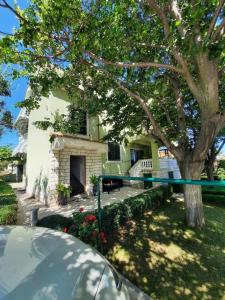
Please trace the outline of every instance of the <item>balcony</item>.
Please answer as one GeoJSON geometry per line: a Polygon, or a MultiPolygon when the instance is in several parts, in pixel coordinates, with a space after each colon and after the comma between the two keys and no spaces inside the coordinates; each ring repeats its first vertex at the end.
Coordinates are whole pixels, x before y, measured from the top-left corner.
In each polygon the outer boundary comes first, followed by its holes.
{"type": "Polygon", "coordinates": [[[129,171],[129,175],[133,177],[139,177],[144,175],[142,174],[150,171],[152,171],[153,167],[152,159],[143,159],[139,160],[133,165],[129,171]]]}

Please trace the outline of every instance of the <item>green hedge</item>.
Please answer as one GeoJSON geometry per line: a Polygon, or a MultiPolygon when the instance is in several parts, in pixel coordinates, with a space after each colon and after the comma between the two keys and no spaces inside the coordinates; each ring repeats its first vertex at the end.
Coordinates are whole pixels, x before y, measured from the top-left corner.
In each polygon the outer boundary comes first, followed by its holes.
{"type": "Polygon", "coordinates": [[[203,202],[210,203],[220,204],[225,205],[225,195],[213,194],[203,194],[203,202]]]}
{"type": "Polygon", "coordinates": [[[211,203],[222,204],[224,205],[225,203],[225,188],[223,187],[202,187],[202,194],[203,202],[211,203]]]}
{"type": "Polygon", "coordinates": [[[225,169],[225,160],[219,160],[218,167],[219,168],[225,169]]]}
{"type": "Polygon", "coordinates": [[[169,198],[172,194],[172,190],[171,186],[161,186],[161,187],[154,189],[149,190],[146,192],[134,197],[128,198],[123,201],[119,203],[115,203],[104,207],[102,210],[102,225],[103,229],[107,234],[117,229],[120,225],[124,224],[128,220],[137,218],[143,215],[147,211],[155,207],[158,207],[169,198]]]}
{"type": "Polygon", "coordinates": [[[127,221],[142,216],[147,211],[155,207],[159,207],[164,202],[172,195],[172,190],[171,186],[162,186],[157,188],[146,191],[146,192],[134,197],[126,199],[120,203],[116,203],[106,206],[102,210],[102,230],[99,232],[97,219],[98,215],[98,211],[90,212],[82,212],[82,208],[80,211],[73,214],[73,218],[67,218],[60,215],[52,215],[44,218],[38,221],[37,226],[45,227],[63,231],[73,235],[79,238],[83,241],[102,251],[104,251],[107,240],[105,234],[111,233],[127,221]]]}
{"type": "Polygon", "coordinates": [[[202,194],[212,194],[221,195],[225,196],[225,187],[204,187],[206,186],[202,187],[202,194]]]}
{"type": "Polygon", "coordinates": [[[8,174],[0,176],[0,180],[1,179],[6,182],[16,182],[16,174],[8,174]]]}
{"type": "Polygon", "coordinates": [[[17,218],[17,203],[16,196],[13,190],[10,185],[0,179],[0,225],[11,225],[16,224],[17,218]]]}
{"type": "Polygon", "coordinates": [[[65,217],[61,215],[51,215],[46,217],[45,217],[40,220],[37,222],[37,226],[42,227],[44,227],[57,230],[61,230],[65,227],[68,227],[72,225],[73,223],[73,219],[71,218],[65,217]]]}

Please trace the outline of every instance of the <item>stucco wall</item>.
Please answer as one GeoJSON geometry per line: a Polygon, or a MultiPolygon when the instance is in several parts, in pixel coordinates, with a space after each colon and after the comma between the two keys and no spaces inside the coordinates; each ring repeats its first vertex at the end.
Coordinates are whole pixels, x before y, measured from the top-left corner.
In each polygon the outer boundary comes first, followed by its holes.
{"type": "Polygon", "coordinates": [[[51,93],[48,99],[43,97],[40,103],[40,107],[38,109],[32,110],[29,116],[28,132],[27,147],[27,192],[37,198],[46,203],[48,195],[49,189],[49,175],[50,165],[51,145],[49,140],[50,136],[51,129],[45,131],[37,128],[33,123],[36,121],[41,121],[45,118],[50,118],[52,121],[53,115],[58,109],[62,113],[66,113],[66,107],[68,103],[55,96],[51,93]]]}
{"type": "MultiPolygon", "coordinates": [[[[39,108],[32,111],[29,116],[27,148],[27,192],[31,195],[33,195],[38,198],[43,202],[48,203],[48,195],[52,189],[50,188],[57,185],[59,181],[57,173],[58,168],[61,168],[56,154],[51,152],[51,144],[49,140],[52,129],[46,131],[38,129],[33,123],[36,121],[41,121],[48,117],[53,121],[53,116],[57,111],[63,114],[67,114],[67,107],[70,103],[68,98],[64,92],[60,91],[53,91],[47,99],[43,97],[39,108]]],[[[96,140],[98,137],[98,121],[97,117],[88,118],[88,134],[92,140],[96,140]]],[[[69,173],[69,167],[67,170],[67,176],[69,173]]],[[[102,171],[97,170],[99,174],[102,171]]]]}
{"type": "MultiPolygon", "coordinates": [[[[88,193],[90,188],[89,179],[91,175],[109,174],[114,175],[126,175],[131,167],[130,149],[134,147],[134,140],[132,141],[133,145],[126,145],[122,144],[120,148],[121,154],[121,160],[118,162],[112,162],[108,161],[108,153],[102,154],[85,149],[80,150],[72,148],[56,152],[52,152],[51,148],[50,137],[51,129],[46,131],[37,129],[33,122],[40,121],[47,117],[53,120],[53,114],[57,111],[67,115],[67,107],[70,103],[68,98],[64,92],[60,91],[53,91],[48,98],[43,98],[38,109],[31,111],[29,118],[28,133],[27,156],[27,193],[34,195],[42,201],[48,203],[48,195],[54,198],[55,188],[59,182],[70,184],[70,155],[82,155],[86,157],[86,189],[88,193]]],[[[109,129],[109,127],[98,126],[100,119],[97,117],[88,117],[88,133],[90,140],[96,141],[102,139],[109,129]]],[[[154,169],[159,169],[158,152],[158,146],[153,140],[147,138],[147,144],[151,150],[154,169]]],[[[137,141],[136,147],[143,147],[137,141]]]]}
{"type": "Polygon", "coordinates": [[[153,169],[155,170],[159,170],[158,148],[157,144],[154,140],[150,139],[149,140],[149,145],[133,144],[133,143],[126,146],[123,144],[120,145],[120,161],[108,161],[108,154],[103,155],[102,164],[102,168],[103,174],[108,175],[128,175],[128,172],[131,167],[131,157],[130,150],[132,149],[136,149],[143,150],[146,157],[144,158],[148,158],[153,160],[153,169]]]}

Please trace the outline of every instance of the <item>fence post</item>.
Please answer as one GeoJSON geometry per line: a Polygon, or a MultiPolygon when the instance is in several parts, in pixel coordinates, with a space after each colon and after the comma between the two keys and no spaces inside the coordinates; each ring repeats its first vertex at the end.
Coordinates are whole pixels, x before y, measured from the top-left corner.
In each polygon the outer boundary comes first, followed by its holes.
{"type": "Polygon", "coordinates": [[[99,175],[98,179],[97,188],[97,193],[98,209],[98,218],[99,232],[101,229],[102,223],[102,219],[101,204],[101,196],[100,185],[100,181],[101,177],[99,175]]]}

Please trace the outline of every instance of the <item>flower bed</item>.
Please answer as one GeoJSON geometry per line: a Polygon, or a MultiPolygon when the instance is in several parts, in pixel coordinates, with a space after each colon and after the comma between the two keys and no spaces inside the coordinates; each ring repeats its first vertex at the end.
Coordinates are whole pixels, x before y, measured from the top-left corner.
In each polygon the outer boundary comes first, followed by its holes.
{"type": "Polygon", "coordinates": [[[106,249],[108,237],[122,225],[130,220],[142,216],[147,211],[158,207],[172,195],[172,190],[170,186],[160,186],[132,198],[128,198],[120,203],[116,203],[106,206],[102,210],[102,227],[99,231],[98,220],[98,211],[96,210],[92,212],[84,212],[84,209],[81,207],[79,212],[74,213],[72,218],[67,218],[55,215],[47,217],[38,222],[37,226],[42,226],[54,229],[58,229],[67,233],[71,234],[94,247],[102,250],[106,249]]]}
{"type": "Polygon", "coordinates": [[[0,225],[11,225],[16,224],[17,218],[17,203],[16,196],[13,190],[10,185],[7,184],[7,183],[0,179],[0,225]]]}

